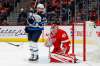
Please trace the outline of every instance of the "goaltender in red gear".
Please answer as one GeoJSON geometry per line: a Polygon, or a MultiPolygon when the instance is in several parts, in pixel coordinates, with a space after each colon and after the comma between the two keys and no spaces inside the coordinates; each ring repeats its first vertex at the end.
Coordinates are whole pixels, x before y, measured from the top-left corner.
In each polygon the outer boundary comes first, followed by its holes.
{"type": "MultiPolygon", "coordinates": [[[[52,53],[59,54],[63,54],[68,55],[68,53],[70,49],[70,43],[71,43],[67,34],[64,30],[60,29],[59,28],[56,24],[53,24],[51,27],[51,32],[49,38],[49,44],[51,41],[51,45],[52,43],[54,47],[52,53]]],[[[59,61],[55,59],[50,57],[50,62],[53,62],[58,63],[59,61]]],[[[48,44],[47,42],[46,44],[48,44]]]]}

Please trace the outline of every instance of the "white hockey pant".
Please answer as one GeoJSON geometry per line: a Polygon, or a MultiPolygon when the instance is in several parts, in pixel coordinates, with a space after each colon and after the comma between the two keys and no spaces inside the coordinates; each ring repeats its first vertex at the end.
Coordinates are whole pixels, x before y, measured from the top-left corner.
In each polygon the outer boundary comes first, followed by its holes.
{"type": "Polygon", "coordinates": [[[38,46],[36,42],[30,41],[29,44],[30,42],[30,46],[29,47],[32,54],[34,54],[34,56],[38,55],[38,46]]]}

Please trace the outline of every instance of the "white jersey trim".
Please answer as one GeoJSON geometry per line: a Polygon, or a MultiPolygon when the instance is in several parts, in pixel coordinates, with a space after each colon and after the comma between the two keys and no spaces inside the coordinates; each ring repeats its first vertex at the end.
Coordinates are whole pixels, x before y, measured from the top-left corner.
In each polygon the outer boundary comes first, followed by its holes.
{"type": "Polygon", "coordinates": [[[69,39],[67,40],[65,40],[61,41],[62,44],[70,41],[69,39]]]}

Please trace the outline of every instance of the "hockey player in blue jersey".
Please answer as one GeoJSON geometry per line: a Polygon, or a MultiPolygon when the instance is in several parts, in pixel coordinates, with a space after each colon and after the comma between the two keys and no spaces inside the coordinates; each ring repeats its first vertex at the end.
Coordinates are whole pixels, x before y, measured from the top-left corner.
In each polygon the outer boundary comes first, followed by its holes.
{"type": "Polygon", "coordinates": [[[29,13],[29,15],[27,19],[27,23],[28,25],[26,26],[25,31],[28,34],[28,39],[30,44],[31,58],[29,58],[29,61],[37,61],[39,59],[39,55],[38,55],[38,46],[37,46],[37,42],[43,30],[45,29],[43,27],[46,22],[46,20],[44,20],[44,17],[40,15],[40,12],[43,13],[41,12],[43,9],[44,8],[44,5],[43,4],[39,4],[37,5],[37,12],[36,13],[29,13]],[[42,5],[42,8],[41,5],[42,5]],[[39,8],[41,8],[39,9],[39,8]],[[41,9],[42,9],[42,10],[41,9]],[[39,13],[39,14],[38,14],[39,13]]]}

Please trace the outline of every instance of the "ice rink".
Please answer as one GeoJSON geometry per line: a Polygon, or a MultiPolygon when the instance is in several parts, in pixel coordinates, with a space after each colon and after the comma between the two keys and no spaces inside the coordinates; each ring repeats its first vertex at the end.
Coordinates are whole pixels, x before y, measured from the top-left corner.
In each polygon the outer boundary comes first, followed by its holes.
{"type": "MultiPolygon", "coordinates": [[[[21,46],[19,47],[13,46],[9,44],[6,42],[0,42],[0,66],[28,66],[39,65],[43,64],[44,66],[47,65],[51,65],[56,66],[56,64],[50,64],[49,61],[48,55],[49,51],[48,53],[49,49],[46,47],[45,47],[43,43],[38,43],[39,53],[39,61],[37,62],[29,62],[28,59],[30,56],[30,52],[28,46],[28,42],[24,43],[23,42],[21,43],[13,43],[16,44],[20,44],[21,46]]],[[[97,66],[95,65],[99,66],[100,60],[100,53],[99,55],[100,48],[99,48],[100,46],[92,45],[87,45],[87,60],[86,62],[82,62],[74,64],[71,64],[67,63],[62,65],[72,66],[76,66],[74,65],[81,66],[79,65],[88,66],[97,66]]],[[[82,55],[82,51],[81,48],[82,50],[82,45],[78,44],[74,46],[76,47],[75,51],[76,53],[81,56],[82,55]]],[[[59,64],[57,65],[61,65],[63,64],[59,64]]]]}

